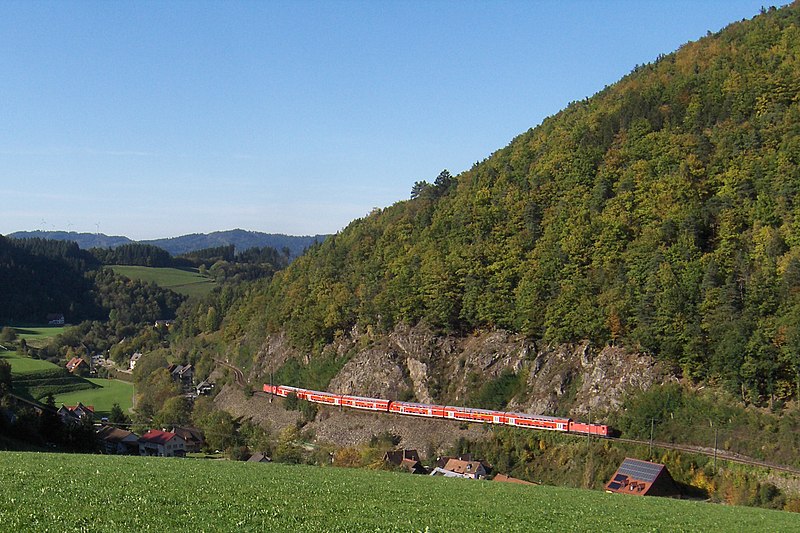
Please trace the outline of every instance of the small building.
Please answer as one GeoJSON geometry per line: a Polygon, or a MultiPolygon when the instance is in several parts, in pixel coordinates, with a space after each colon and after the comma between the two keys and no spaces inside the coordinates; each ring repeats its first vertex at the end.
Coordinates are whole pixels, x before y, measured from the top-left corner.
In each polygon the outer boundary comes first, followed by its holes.
{"type": "Polygon", "coordinates": [[[267,463],[272,462],[271,458],[260,452],[256,452],[250,456],[247,460],[247,462],[252,462],[267,463]]]}
{"type": "Polygon", "coordinates": [[[170,430],[175,434],[184,439],[186,452],[200,452],[205,443],[204,436],[200,429],[193,427],[174,427],[170,430]]]}
{"type": "Polygon", "coordinates": [[[154,327],[157,328],[165,328],[169,329],[172,326],[173,322],[172,320],[156,320],[154,323],[154,327]]]}
{"type": "Polygon", "coordinates": [[[97,432],[97,436],[102,445],[101,448],[104,454],[119,455],[135,455],[139,453],[138,436],[129,431],[111,426],[102,426],[97,432]]]}
{"type": "Polygon", "coordinates": [[[61,313],[54,313],[52,314],[47,314],[46,318],[48,325],[55,325],[59,326],[65,324],[65,316],[61,313]]]}
{"type": "Polygon", "coordinates": [[[455,473],[474,479],[481,479],[486,477],[487,472],[481,462],[477,461],[467,461],[459,459],[450,459],[443,469],[455,473]]]}
{"type": "Polygon", "coordinates": [[[176,365],[172,364],[168,366],[168,368],[173,380],[180,385],[183,393],[194,392],[193,377],[194,379],[194,370],[192,364],[184,365],[176,365]]]}
{"type": "Polygon", "coordinates": [[[179,457],[184,457],[186,452],[184,439],[174,433],[157,430],[150,430],[138,439],[139,449],[139,454],[144,456],[179,457]]]}
{"type": "Polygon", "coordinates": [[[196,393],[198,396],[211,394],[214,388],[214,384],[204,380],[199,383],[196,388],[196,393]]]}
{"type": "Polygon", "coordinates": [[[90,368],[88,363],[80,357],[73,357],[66,365],[66,369],[71,373],[81,375],[89,372],[90,368]]]}
{"type": "Polygon", "coordinates": [[[383,461],[397,466],[401,465],[404,460],[411,460],[419,462],[420,458],[416,449],[403,449],[401,450],[394,450],[388,451],[384,454],[383,461]]]}
{"type": "Polygon", "coordinates": [[[516,478],[499,473],[493,477],[492,481],[511,483],[527,485],[536,485],[539,483],[535,483],[516,478]]]}
{"type": "Polygon", "coordinates": [[[57,413],[65,425],[79,424],[84,419],[93,420],[94,416],[94,406],[86,406],[79,402],[76,406],[67,406],[62,404],[57,413]]]}
{"type": "Polygon", "coordinates": [[[605,488],[607,492],[624,494],[656,496],[668,496],[675,497],[680,496],[680,491],[667,469],[665,465],[631,458],[626,458],[607,484],[605,488]]]}
{"type": "Polygon", "coordinates": [[[142,356],[142,353],[138,352],[135,352],[131,357],[129,361],[129,368],[130,370],[134,370],[136,365],[142,356]]]}

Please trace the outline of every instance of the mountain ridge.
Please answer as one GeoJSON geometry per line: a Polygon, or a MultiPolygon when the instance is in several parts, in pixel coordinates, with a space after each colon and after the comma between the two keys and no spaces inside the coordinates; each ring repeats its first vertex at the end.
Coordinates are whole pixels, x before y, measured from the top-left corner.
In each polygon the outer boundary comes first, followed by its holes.
{"type": "Polygon", "coordinates": [[[168,238],[135,241],[125,236],[110,236],[103,234],[84,233],[60,231],[20,231],[8,234],[7,237],[22,239],[27,238],[42,238],[54,240],[76,242],[80,248],[85,249],[97,247],[110,248],[133,243],[148,244],[160,247],[175,256],[203,249],[233,244],[239,252],[250,248],[269,246],[280,251],[288,247],[291,257],[298,257],[307,248],[315,243],[324,241],[327,235],[295,236],[245,230],[237,229],[212,232],[207,234],[197,233],[168,238]]]}

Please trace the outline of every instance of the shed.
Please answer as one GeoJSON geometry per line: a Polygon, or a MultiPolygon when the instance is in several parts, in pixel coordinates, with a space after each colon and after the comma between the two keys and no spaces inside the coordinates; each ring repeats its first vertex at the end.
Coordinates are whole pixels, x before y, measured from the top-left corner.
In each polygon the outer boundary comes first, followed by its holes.
{"type": "Polygon", "coordinates": [[[680,491],[667,469],[665,465],[631,458],[626,458],[607,484],[605,488],[607,492],[636,495],[661,496],[668,496],[675,497],[680,496],[680,491]]]}

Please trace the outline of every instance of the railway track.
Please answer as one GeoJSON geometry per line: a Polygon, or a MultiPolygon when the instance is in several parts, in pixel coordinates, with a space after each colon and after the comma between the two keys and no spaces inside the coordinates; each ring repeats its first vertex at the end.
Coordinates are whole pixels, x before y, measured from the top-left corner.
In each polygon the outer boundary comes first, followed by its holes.
{"type": "MultiPolygon", "coordinates": [[[[678,444],[665,442],[633,439],[618,437],[605,437],[593,436],[590,438],[604,438],[624,443],[654,447],[704,455],[710,457],[715,457],[721,460],[752,466],[756,466],[793,474],[800,475],[800,468],[777,464],[759,460],[749,457],[718,449],[716,451],[712,448],[683,444],[678,444]]],[[[247,384],[242,371],[235,366],[225,361],[215,360],[216,363],[232,370],[235,382],[241,387],[246,388],[247,384]]],[[[253,389],[253,394],[268,396],[268,394],[258,389],[253,389]]]]}
{"type": "MultiPolygon", "coordinates": [[[[724,450],[710,448],[699,446],[652,441],[652,446],[654,447],[704,455],[710,457],[716,456],[717,459],[752,466],[757,466],[783,472],[800,475],[800,469],[793,467],[763,461],[724,450]]],[[[608,437],[608,439],[626,443],[647,446],[651,446],[651,441],[645,440],[630,439],[619,437],[608,437]]]]}

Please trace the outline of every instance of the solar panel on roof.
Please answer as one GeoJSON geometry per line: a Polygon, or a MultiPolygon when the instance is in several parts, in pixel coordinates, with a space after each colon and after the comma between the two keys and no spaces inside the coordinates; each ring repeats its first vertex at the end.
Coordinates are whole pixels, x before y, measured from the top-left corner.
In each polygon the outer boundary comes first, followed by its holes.
{"type": "Polygon", "coordinates": [[[650,483],[654,482],[664,467],[661,465],[633,459],[626,459],[623,462],[618,471],[619,474],[623,474],[635,479],[650,483]]]}
{"type": "Polygon", "coordinates": [[[615,490],[618,490],[621,486],[621,484],[615,482],[611,482],[610,484],[609,482],[608,488],[615,490]]]}
{"type": "Polygon", "coordinates": [[[614,481],[619,482],[623,481],[628,478],[627,477],[627,476],[621,474],[617,474],[614,478],[614,481]]]}

